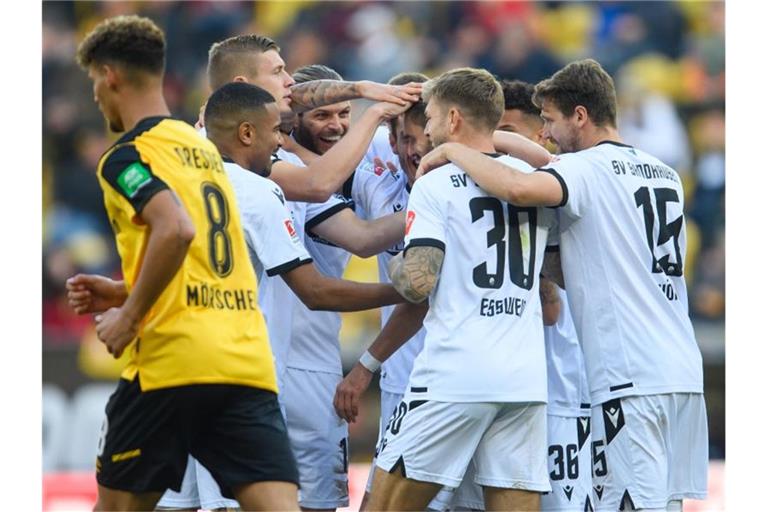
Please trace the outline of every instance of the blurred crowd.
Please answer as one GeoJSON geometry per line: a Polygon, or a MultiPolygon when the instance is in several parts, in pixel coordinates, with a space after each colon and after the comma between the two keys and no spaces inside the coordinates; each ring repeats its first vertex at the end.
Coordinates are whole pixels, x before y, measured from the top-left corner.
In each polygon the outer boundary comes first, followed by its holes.
{"type": "MultiPolygon", "coordinates": [[[[152,17],[166,32],[168,51],[165,93],[174,116],[194,123],[207,92],[205,69],[208,48],[214,42],[238,33],[266,33],[279,43],[289,71],[309,63],[325,63],[340,72],[345,79],[386,81],[397,72],[417,70],[432,76],[451,68],[462,66],[484,67],[501,78],[538,82],[575,58],[594,57],[614,76],[619,96],[619,129],[626,142],[651,152],[680,172],[686,187],[689,256],[686,269],[693,318],[723,321],[725,301],[724,189],[725,185],[725,10],[723,2],[644,1],[548,2],[238,2],[216,1],[178,2],[43,2],[43,306],[44,346],[53,347],[93,340],[89,318],[77,318],[66,309],[64,280],[77,271],[119,275],[119,264],[94,171],[100,156],[116,137],[108,132],[92,97],[90,82],[73,61],[79,39],[101,19],[117,14],[136,13],[152,17]]],[[[376,278],[374,257],[352,271],[376,278]]],[[[378,322],[364,321],[360,329],[377,329],[378,322]]],[[[345,337],[362,338],[361,333],[344,330],[345,337]]]]}

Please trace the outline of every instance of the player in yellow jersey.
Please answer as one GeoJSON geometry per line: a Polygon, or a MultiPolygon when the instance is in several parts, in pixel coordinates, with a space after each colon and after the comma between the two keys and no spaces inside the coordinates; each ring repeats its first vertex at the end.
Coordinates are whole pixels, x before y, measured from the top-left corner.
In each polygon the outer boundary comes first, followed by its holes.
{"type": "Polygon", "coordinates": [[[236,498],[245,510],[297,510],[297,473],[277,401],[275,373],[264,320],[258,308],[255,275],[251,267],[233,191],[216,147],[185,123],[171,118],[162,94],[165,42],[163,33],[151,20],[134,16],[120,16],[103,21],[79,44],[78,61],[93,81],[95,100],[113,130],[126,133],[102,156],[97,173],[122,262],[124,282],[76,276],[68,283],[71,301],[79,313],[96,312],[97,334],[115,357],[130,349],[132,357],[108,405],[97,456],[98,510],[151,510],[167,487],[179,490],[189,452],[209,469],[226,496],[236,498]]]}

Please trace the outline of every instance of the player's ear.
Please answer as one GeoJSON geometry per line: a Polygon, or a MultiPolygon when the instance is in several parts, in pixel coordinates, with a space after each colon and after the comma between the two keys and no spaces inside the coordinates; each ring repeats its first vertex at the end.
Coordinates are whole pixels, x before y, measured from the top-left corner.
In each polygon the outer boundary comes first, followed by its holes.
{"type": "Polygon", "coordinates": [[[450,107],[448,114],[448,126],[450,134],[454,134],[458,129],[462,121],[461,117],[461,113],[454,107],[450,107]]]}
{"type": "Polygon", "coordinates": [[[238,136],[241,145],[250,147],[254,143],[256,134],[254,126],[250,123],[246,121],[239,124],[237,132],[238,136]]]}
{"type": "Polygon", "coordinates": [[[588,112],[585,106],[579,105],[575,107],[573,116],[576,122],[579,127],[583,126],[588,120],[588,112]]]}
{"type": "Polygon", "coordinates": [[[105,82],[110,89],[115,89],[119,85],[122,80],[121,74],[118,69],[111,65],[107,64],[102,64],[100,67],[99,72],[104,76],[105,82]]]}

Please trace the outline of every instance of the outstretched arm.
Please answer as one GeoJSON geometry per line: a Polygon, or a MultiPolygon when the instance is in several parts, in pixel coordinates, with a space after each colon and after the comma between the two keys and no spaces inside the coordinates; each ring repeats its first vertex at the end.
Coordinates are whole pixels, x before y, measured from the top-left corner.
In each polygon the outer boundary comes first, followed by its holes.
{"type": "MultiPolygon", "coordinates": [[[[366,352],[379,364],[385,361],[419,331],[428,310],[427,302],[420,304],[407,303],[396,306],[387,323],[366,352]]],[[[351,371],[337,386],[334,398],[334,408],[339,416],[349,422],[354,422],[358,414],[358,409],[360,398],[370,384],[374,372],[358,361],[351,371]]]]}
{"type": "Polygon", "coordinates": [[[497,151],[505,153],[522,160],[536,168],[546,166],[551,160],[553,155],[548,152],[544,147],[517,133],[500,130],[496,130],[493,135],[494,146],[497,151]]]}
{"type": "Polygon", "coordinates": [[[478,151],[458,143],[445,143],[436,148],[421,159],[417,177],[448,162],[452,162],[463,170],[482,188],[491,195],[518,206],[526,207],[541,206],[559,206],[563,198],[563,189],[556,177],[546,172],[524,173],[478,151]]]}
{"type": "Polygon", "coordinates": [[[440,248],[428,246],[418,246],[406,249],[405,257],[400,253],[389,262],[389,275],[396,290],[408,301],[414,303],[420,303],[427,298],[436,285],[444,257],[444,251],[440,248]]]}
{"type": "Polygon", "coordinates": [[[407,104],[418,101],[423,85],[419,83],[411,83],[401,86],[387,85],[369,81],[350,82],[333,80],[315,80],[291,86],[291,108],[296,113],[307,111],[327,105],[360,98],[368,99],[373,101],[388,102],[403,106],[407,104]]]}
{"type": "Polygon", "coordinates": [[[335,192],[339,190],[348,177],[352,174],[365,154],[376,130],[382,121],[395,117],[406,110],[410,104],[402,106],[391,103],[377,103],[368,108],[356,123],[354,130],[350,130],[344,137],[323,155],[313,160],[305,167],[298,166],[280,160],[273,165],[270,178],[281,186],[287,199],[296,201],[315,202],[324,202],[335,192]]]}
{"type": "Polygon", "coordinates": [[[285,282],[307,307],[311,310],[346,311],[360,311],[403,302],[401,298],[391,285],[375,283],[360,283],[327,277],[320,273],[312,262],[295,268],[281,275],[285,282]]]}
{"type": "Polygon", "coordinates": [[[315,234],[362,258],[373,256],[403,240],[405,227],[405,213],[401,212],[388,215],[369,221],[361,219],[355,215],[351,209],[346,208],[315,226],[310,230],[315,234]]]}

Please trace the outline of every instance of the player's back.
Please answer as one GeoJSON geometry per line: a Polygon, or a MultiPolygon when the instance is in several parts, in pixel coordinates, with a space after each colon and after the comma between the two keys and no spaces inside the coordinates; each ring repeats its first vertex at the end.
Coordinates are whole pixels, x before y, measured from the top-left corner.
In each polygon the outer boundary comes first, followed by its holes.
{"type": "MultiPolygon", "coordinates": [[[[543,327],[538,284],[549,229],[554,223],[554,210],[542,208],[518,208],[489,196],[458,167],[448,164],[417,180],[411,194],[406,227],[406,252],[418,247],[440,247],[445,254],[437,284],[430,297],[430,309],[425,320],[426,336],[423,349],[415,363],[409,386],[427,388],[429,399],[441,401],[461,401],[546,402],[546,365],[544,355],[543,327]]],[[[507,156],[498,156],[499,161],[531,171],[523,162],[507,156]]]]}
{"type": "Polygon", "coordinates": [[[654,157],[625,144],[606,142],[586,150],[561,156],[549,166],[565,180],[567,191],[560,217],[560,238],[563,269],[576,327],[584,349],[593,404],[625,395],[677,392],[702,392],[701,358],[688,315],[687,294],[683,273],[686,248],[686,237],[683,213],[683,190],[677,173],[654,157]]]}
{"type": "Polygon", "coordinates": [[[221,158],[214,145],[185,123],[166,117],[151,117],[143,120],[109,149],[100,162],[98,176],[104,192],[105,205],[115,232],[125,280],[129,290],[135,284],[141,266],[153,264],[149,261],[142,261],[148,230],[136,214],[151,197],[151,188],[167,185],[181,202],[192,221],[196,232],[181,267],[143,320],[136,342],[132,346],[132,360],[122,375],[130,380],[138,372],[143,390],[197,383],[224,383],[239,384],[275,390],[274,369],[263,319],[258,309],[255,276],[249,262],[234,193],[224,170],[221,158]]]}

